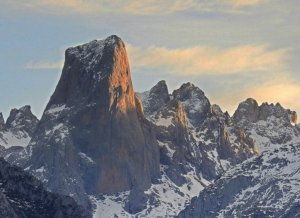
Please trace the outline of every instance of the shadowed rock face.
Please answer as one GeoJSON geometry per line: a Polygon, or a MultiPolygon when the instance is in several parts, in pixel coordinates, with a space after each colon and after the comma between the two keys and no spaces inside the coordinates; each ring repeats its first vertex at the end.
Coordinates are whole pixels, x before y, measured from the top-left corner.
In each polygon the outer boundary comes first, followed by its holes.
{"type": "Polygon", "coordinates": [[[92,216],[89,212],[79,205],[70,197],[66,196],[62,196],[48,192],[43,186],[41,182],[28,173],[24,172],[24,170],[18,167],[11,165],[2,158],[0,158],[0,217],[11,218],[41,218],[39,217],[48,218],[91,218],[92,216]]]}
{"type": "MultiPolygon", "coordinates": [[[[17,132],[23,131],[27,133],[29,137],[32,137],[34,133],[36,127],[39,120],[33,115],[31,111],[31,107],[28,105],[24,106],[19,109],[12,109],[8,118],[6,122],[6,129],[11,130],[13,133],[17,134],[17,132]]],[[[0,122],[1,124],[1,120],[0,122]]]]}
{"type": "Polygon", "coordinates": [[[193,149],[195,142],[189,135],[186,114],[184,110],[180,101],[176,100],[170,100],[166,105],[157,112],[155,116],[151,117],[151,120],[154,125],[153,128],[155,132],[156,137],[160,144],[160,163],[168,166],[168,169],[165,171],[167,176],[173,181],[176,185],[181,186],[187,182],[187,179],[183,176],[190,170],[190,166],[188,166],[188,163],[199,163],[201,156],[200,151],[193,149]],[[190,155],[195,150],[195,156],[190,155]]]}
{"type": "Polygon", "coordinates": [[[233,116],[233,120],[236,122],[242,122],[246,124],[249,122],[256,122],[258,119],[259,109],[258,104],[255,99],[248,98],[247,100],[239,104],[238,108],[234,114],[233,116]]]}
{"type": "Polygon", "coordinates": [[[5,124],[3,116],[1,112],[0,113],[0,130],[1,132],[5,130],[5,124]]]}
{"type": "Polygon", "coordinates": [[[212,108],[210,103],[206,96],[205,96],[203,91],[198,88],[191,83],[185,83],[178,89],[173,91],[172,95],[174,96],[174,99],[181,101],[185,110],[186,113],[190,120],[192,125],[196,127],[200,126],[204,120],[212,116],[212,108]]]}
{"type": "Polygon", "coordinates": [[[144,109],[144,113],[146,117],[153,115],[167,103],[170,99],[168,91],[168,88],[165,81],[163,80],[161,81],[160,81],[153,87],[148,91],[143,92],[141,93],[137,93],[143,104],[144,109]]]}
{"type": "Polygon", "coordinates": [[[65,194],[74,194],[74,198],[81,202],[87,199],[85,194],[112,193],[138,188],[143,190],[149,188],[152,180],[159,177],[159,153],[157,141],[151,130],[143,120],[142,105],[136,105],[136,99],[132,84],[128,59],[126,53],[124,42],[118,36],[111,36],[103,40],[96,40],[83,45],[67,49],[65,56],[66,60],[60,80],[45,110],[36,132],[27,149],[28,154],[32,154],[26,166],[30,167],[31,172],[39,178],[45,181],[48,187],[53,191],[65,194]],[[41,173],[38,169],[42,167],[46,169],[41,173]]]}

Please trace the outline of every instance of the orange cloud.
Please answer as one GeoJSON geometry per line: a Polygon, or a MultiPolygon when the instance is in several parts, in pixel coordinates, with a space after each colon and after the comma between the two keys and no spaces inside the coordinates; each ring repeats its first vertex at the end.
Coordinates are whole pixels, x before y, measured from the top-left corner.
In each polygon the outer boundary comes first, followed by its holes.
{"type": "Polygon", "coordinates": [[[252,6],[268,2],[270,0],[228,0],[230,1],[226,0],[223,2],[227,2],[226,3],[235,7],[246,6],[252,6]]]}
{"type": "Polygon", "coordinates": [[[249,45],[226,49],[220,49],[200,46],[184,49],[168,49],[164,47],[157,47],[153,46],[145,49],[143,49],[130,45],[126,47],[132,67],[133,66],[143,68],[159,68],[164,70],[163,73],[171,74],[184,75],[216,74],[232,74],[255,71],[262,71],[266,72],[273,71],[277,71],[285,68],[285,61],[288,57],[287,53],[287,49],[269,50],[267,45],[263,45],[259,46],[249,45]]]}
{"type": "Polygon", "coordinates": [[[145,1],[133,0],[129,0],[125,1],[121,0],[16,0],[14,1],[0,0],[1,7],[10,10],[21,10],[28,13],[28,9],[43,13],[62,14],[71,13],[90,13],[109,12],[120,13],[139,14],[158,15],[188,10],[193,11],[204,11],[211,12],[215,11],[227,13],[236,13],[238,12],[230,9],[240,6],[260,4],[268,0],[216,0],[209,1],[189,0],[149,0],[145,1]]]}
{"type": "Polygon", "coordinates": [[[300,86],[286,81],[285,82],[277,84],[269,82],[255,86],[245,89],[241,88],[233,92],[224,95],[212,96],[212,102],[219,104],[224,111],[226,110],[232,115],[237,108],[239,103],[247,99],[248,98],[252,98],[256,100],[260,105],[264,102],[272,103],[276,104],[278,101],[284,108],[288,109],[295,110],[300,112],[300,102],[299,100],[300,86]]]}

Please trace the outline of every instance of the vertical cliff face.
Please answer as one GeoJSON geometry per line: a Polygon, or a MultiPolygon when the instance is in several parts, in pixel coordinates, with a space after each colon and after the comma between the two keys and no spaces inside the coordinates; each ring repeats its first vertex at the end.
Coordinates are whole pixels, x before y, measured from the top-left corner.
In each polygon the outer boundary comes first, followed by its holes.
{"type": "Polygon", "coordinates": [[[118,36],[111,36],[103,40],[96,40],[86,44],[67,49],[65,63],[60,80],[45,110],[36,132],[27,150],[30,157],[27,165],[32,173],[43,180],[51,190],[65,194],[71,194],[79,201],[85,198],[85,194],[109,193],[110,194],[135,188],[146,189],[150,187],[151,181],[160,176],[159,169],[159,155],[158,146],[155,137],[149,127],[139,117],[143,117],[140,105],[136,105],[136,99],[132,84],[128,59],[126,53],[124,42],[118,36]]]}

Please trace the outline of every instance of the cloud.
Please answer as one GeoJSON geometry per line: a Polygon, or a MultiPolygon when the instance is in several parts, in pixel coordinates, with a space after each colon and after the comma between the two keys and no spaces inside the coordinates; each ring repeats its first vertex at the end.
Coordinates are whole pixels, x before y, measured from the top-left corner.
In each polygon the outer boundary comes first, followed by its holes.
{"type": "Polygon", "coordinates": [[[194,9],[201,9],[205,4],[200,2],[196,0],[163,0],[165,1],[158,0],[142,1],[130,0],[132,1],[128,1],[128,5],[125,5],[123,8],[124,11],[134,14],[146,14],[167,13],[179,11],[182,11],[194,9]]]}
{"type": "Polygon", "coordinates": [[[63,65],[63,61],[58,61],[60,62],[40,62],[36,63],[30,62],[26,64],[24,68],[29,69],[62,69],[63,65]]]}
{"type": "Polygon", "coordinates": [[[222,74],[233,74],[260,71],[265,73],[285,69],[286,66],[285,61],[288,57],[287,53],[288,49],[269,50],[267,45],[262,45],[258,46],[252,45],[248,45],[226,49],[222,49],[200,46],[183,49],[170,49],[163,47],[158,47],[152,46],[145,49],[128,45],[127,50],[131,66],[141,70],[146,69],[156,71],[160,73],[180,75],[222,74]]]}
{"type": "Polygon", "coordinates": [[[226,1],[226,3],[235,7],[248,6],[252,6],[262,4],[267,2],[271,0],[224,0],[225,3],[226,1]]]}
{"type": "Polygon", "coordinates": [[[149,0],[145,1],[135,0],[130,0],[126,1],[120,0],[18,0],[12,1],[0,0],[0,4],[2,5],[2,9],[6,8],[10,10],[13,9],[22,10],[24,13],[30,9],[37,12],[57,14],[80,13],[93,13],[106,12],[123,13],[149,15],[159,15],[182,11],[202,11],[211,12],[215,11],[229,13],[237,13],[231,8],[248,5],[248,6],[260,4],[268,0],[214,0],[210,1],[204,0],[149,0]]]}
{"type": "Polygon", "coordinates": [[[300,102],[299,100],[300,86],[294,83],[289,79],[288,79],[283,76],[281,82],[279,77],[272,81],[268,81],[261,84],[254,85],[246,87],[242,87],[234,90],[234,91],[223,94],[217,93],[219,94],[211,98],[213,102],[219,104],[224,111],[227,110],[231,114],[233,114],[237,108],[239,103],[247,99],[248,98],[252,98],[256,100],[260,105],[264,102],[272,103],[276,104],[278,101],[284,108],[294,110],[300,112],[300,102]]]}

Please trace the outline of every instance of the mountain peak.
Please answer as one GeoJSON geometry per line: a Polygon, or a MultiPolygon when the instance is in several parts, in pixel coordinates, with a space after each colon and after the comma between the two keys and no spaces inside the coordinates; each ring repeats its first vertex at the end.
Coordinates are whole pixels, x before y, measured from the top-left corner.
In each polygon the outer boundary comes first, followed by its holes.
{"type": "Polygon", "coordinates": [[[170,99],[168,91],[168,88],[165,80],[161,80],[154,86],[148,91],[143,92],[138,94],[142,102],[144,109],[144,113],[146,117],[153,115],[163,107],[170,99]]]}
{"type": "Polygon", "coordinates": [[[85,59],[89,60],[89,57],[95,57],[95,55],[102,55],[105,49],[109,47],[119,46],[121,44],[124,48],[125,46],[125,45],[121,38],[115,35],[112,35],[102,40],[93,40],[87,43],[73,47],[69,47],[66,51],[66,56],[76,55],[74,56],[80,56],[81,60],[85,59]]]}
{"type": "Polygon", "coordinates": [[[0,112],[0,125],[5,124],[5,123],[2,112],[0,112]]]}
{"type": "Polygon", "coordinates": [[[191,87],[195,87],[195,85],[193,83],[189,82],[185,83],[180,87],[184,88],[190,86],[191,87]]]}
{"type": "Polygon", "coordinates": [[[25,131],[30,137],[32,136],[36,126],[38,122],[38,120],[35,115],[33,115],[31,111],[31,107],[28,105],[26,105],[18,109],[15,108],[11,110],[10,114],[6,122],[6,128],[11,130],[11,131],[16,133],[20,131],[25,131]]]}
{"type": "Polygon", "coordinates": [[[116,35],[112,35],[104,39],[94,40],[93,40],[87,43],[73,47],[69,47],[66,51],[68,53],[85,53],[86,51],[90,51],[101,52],[101,49],[106,46],[118,45],[118,44],[120,40],[123,44],[124,46],[124,43],[121,38],[116,35]]]}
{"type": "Polygon", "coordinates": [[[18,110],[23,111],[30,111],[31,113],[31,106],[30,105],[26,105],[22,107],[18,110]]]}
{"type": "Polygon", "coordinates": [[[129,64],[124,43],[118,36],[111,36],[103,40],[97,40],[72,48],[67,49],[65,62],[61,77],[42,117],[39,127],[29,145],[28,150],[32,149],[32,155],[27,165],[33,165],[31,172],[40,178],[47,179],[49,189],[64,194],[75,193],[74,198],[87,206],[88,200],[86,194],[113,193],[139,188],[144,190],[150,187],[152,180],[160,177],[159,164],[158,145],[153,133],[144,119],[140,119],[142,115],[142,107],[135,95],[132,83],[129,64]],[[42,165],[45,169],[42,176],[38,170],[42,165]],[[58,156],[57,153],[63,153],[65,156],[58,156]],[[77,180],[79,184],[74,184],[73,179],[77,180]]]}
{"type": "Polygon", "coordinates": [[[183,105],[188,118],[190,119],[192,125],[197,126],[201,125],[204,120],[212,115],[212,108],[210,103],[208,99],[205,95],[203,91],[192,83],[188,82],[189,83],[185,83],[178,89],[173,91],[172,96],[177,100],[181,101],[183,105]]]}
{"type": "Polygon", "coordinates": [[[233,116],[233,120],[238,123],[243,123],[240,125],[243,125],[249,122],[255,122],[257,121],[258,113],[259,107],[258,109],[258,104],[256,100],[251,98],[249,98],[244,101],[240,103],[238,107],[233,116]]]}
{"type": "MultiPolygon", "coordinates": [[[[62,75],[57,87],[57,88],[45,110],[49,110],[51,105],[57,107],[60,105],[67,105],[65,106],[76,105],[79,101],[86,102],[99,102],[98,97],[102,88],[107,85],[110,86],[109,93],[113,95],[112,90],[119,86],[118,92],[114,94],[119,93],[120,97],[124,96],[122,93],[133,92],[130,70],[129,63],[124,42],[118,36],[112,35],[103,40],[94,40],[88,43],[74,47],[68,48],[65,53],[65,62],[62,75]]],[[[130,101],[134,106],[134,94],[132,93],[130,101]]],[[[109,101],[113,100],[115,98],[111,98],[109,101]]]]}

